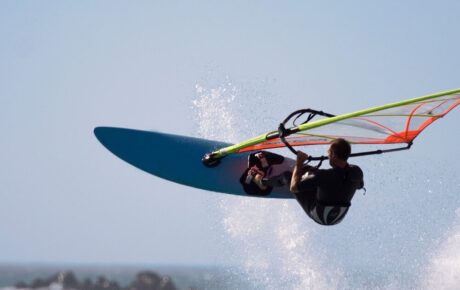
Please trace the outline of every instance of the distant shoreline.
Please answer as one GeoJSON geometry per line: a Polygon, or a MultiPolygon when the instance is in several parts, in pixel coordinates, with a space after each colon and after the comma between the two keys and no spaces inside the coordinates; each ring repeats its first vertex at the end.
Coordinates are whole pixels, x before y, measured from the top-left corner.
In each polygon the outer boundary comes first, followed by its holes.
{"type": "Polygon", "coordinates": [[[136,281],[136,277],[141,273],[149,273],[170,279],[177,289],[209,289],[223,285],[227,285],[230,290],[232,285],[240,283],[235,281],[235,277],[240,277],[241,272],[236,268],[231,267],[198,265],[194,266],[190,265],[154,265],[114,264],[81,264],[59,263],[0,263],[0,289],[7,287],[11,287],[19,284],[24,286],[39,285],[38,280],[53,280],[58,273],[71,273],[80,284],[89,279],[94,284],[100,277],[120,287],[115,289],[121,289],[128,286],[136,281]]]}

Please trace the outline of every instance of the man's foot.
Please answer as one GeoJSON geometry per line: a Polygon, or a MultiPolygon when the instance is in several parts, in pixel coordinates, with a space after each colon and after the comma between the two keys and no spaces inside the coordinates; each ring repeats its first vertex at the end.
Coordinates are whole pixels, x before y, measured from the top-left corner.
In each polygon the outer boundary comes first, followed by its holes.
{"type": "Polygon", "coordinates": [[[257,175],[261,175],[263,177],[265,175],[263,171],[262,171],[256,166],[252,166],[247,173],[247,176],[245,182],[246,184],[250,184],[257,175]]]}
{"type": "Polygon", "coordinates": [[[254,167],[251,167],[247,174],[247,176],[245,182],[246,184],[250,184],[252,182],[258,186],[261,190],[265,190],[268,188],[262,182],[263,178],[265,175],[265,173],[256,166],[252,166],[254,167]]]}
{"type": "Polygon", "coordinates": [[[270,166],[266,157],[264,153],[262,152],[260,152],[254,155],[260,160],[260,161],[262,168],[265,169],[269,167],[270,166]]]}

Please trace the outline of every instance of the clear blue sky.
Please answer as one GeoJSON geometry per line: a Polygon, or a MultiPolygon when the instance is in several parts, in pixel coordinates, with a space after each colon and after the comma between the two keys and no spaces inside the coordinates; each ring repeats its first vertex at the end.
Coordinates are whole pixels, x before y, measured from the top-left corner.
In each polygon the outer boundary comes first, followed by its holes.
{"type": "MultiPolygon", "coordinates": [[[[144,173],[115,158],[97,142],[92,133],[94,127],[104,125],[196,135],[192,102],[196,97],[195,84],[211,88],[231,78],[247,98],[263,98],[261,90],[283,105],[275,109],[265,102],[263,108],[273,113],[276,121],[297,108],[309,107],[341,113],[459,87],[460,47],[458,16],[460,5],[457,1],[195,1],[0,1],[0,262],[144,263],[185,264],[241,263],[240,259],[225,254],[230,238],[221,224],[220,202],[227,197],[170,183],[144,173]],[[261,79],[269,83],[264,88],[261,79]]],[[[412,152],[392,157],[361,161],[367,173],[368,195],[356,202],[356,213],[345,227],[328,231],[316,229],[314,242],[322,244],[321,250],[335,253],[345,261],[347,248],[371,252],[378,245],[386,247],[390,257],[397,257],[400,245],[411,239],[426,238],[433,240],[414,248],[411,241],[404,247],[410,257],[402,263],[410,264],[448,230],[460,204],[459,189],[460,160],[458,155],[460,114],[459,108],[420,137],[412,152]],[[330,241],[344,236],[348,242],[335,251],[330,241]],[[414,212],[413,216],[427,221],[394,221],[392,217],[408,219],[407,212],[414,212]],[[429,205],[444,206],[442,214],[429,205]],[[436,220],[429,217],[431,210],[436,211],[436,220]]],[[[355,259],[355,263],[372,263],[374,256],[363,254],[363,260],[355,259]]],[[[313,228],[312,222],[302,221],[300,227],[313,228]]]]}

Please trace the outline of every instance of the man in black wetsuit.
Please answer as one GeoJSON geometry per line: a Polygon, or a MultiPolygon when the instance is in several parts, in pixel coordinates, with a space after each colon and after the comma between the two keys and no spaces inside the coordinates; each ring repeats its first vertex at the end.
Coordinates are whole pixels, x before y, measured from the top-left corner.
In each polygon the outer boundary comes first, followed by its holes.
{"type": "Polygon", "coordinates": [[[292,175],[290,189],[308,216],[321,225],[334,225],[340,222],[345,216],[351,204],[351,201],[356,190],[363,188],[364,184],[363,179],[363,173],[359,166],[348,164],[347,160],[351,153],[351,146],[345,139],[337,139],[332,142],[328,151],[329,162],[332,168],[323,170],[314,168],[309,166],[304,166],[304,162],[308,159],[308,155],[298,150],[296,165],[292,175]]]}

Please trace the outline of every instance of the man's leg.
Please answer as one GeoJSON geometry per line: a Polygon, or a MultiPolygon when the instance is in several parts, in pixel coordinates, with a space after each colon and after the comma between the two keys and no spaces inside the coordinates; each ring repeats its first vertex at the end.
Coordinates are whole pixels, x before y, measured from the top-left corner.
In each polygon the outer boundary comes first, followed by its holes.
{"type": "Polygon", "coordinates": [[[312,190],[310,191],[306,191],[295,193],[294,195],[296,199],[301,206],[307,214],[308,215],[310,216],[311,210],[315,207],[317,202],[316,197],[316,190],[312,190]]]}
{"type": "Polygon", "coordinates": [[[286,185],[289,184],[290,180],[291,180],[292,172],[288,171],[285,171],[275,176],[273,176],[267,177],[262,179],[262,183],[265,185],[272,187],[281,187],[286,185]]]}

